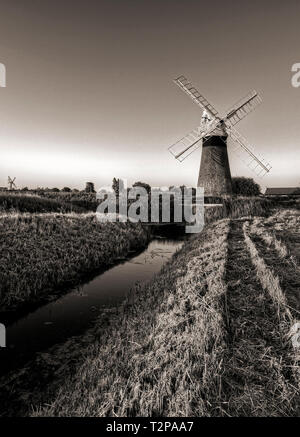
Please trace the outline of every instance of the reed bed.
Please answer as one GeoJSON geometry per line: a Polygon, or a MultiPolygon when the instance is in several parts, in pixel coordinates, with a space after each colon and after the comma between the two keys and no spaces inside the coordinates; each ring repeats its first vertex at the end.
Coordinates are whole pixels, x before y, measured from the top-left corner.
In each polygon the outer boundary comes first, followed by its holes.
{"type": "Polygon", "coordinates": [[[8,214],[0,216],[0,239],[1,243],[0,260],[0,307],[2,311],[17,309],[26,303],[37,302],[55,294],[64,288],[79,283],[86,274],[108,266],[115,262],[117,258],[127,255],[130,250],[134,250],[144,247],[149,240],[149,234],[140,224],[98,223],[94,214],[57,214],[8,214]]]}
{"type": "Polygon", "coordinates": [[[0,195],[0,213],[9,212],[13,213],[17,212],[28,213],[60,212],[62,213],[72,212],[85,212],[85,209],[81,207],[65,201],[63,198],[50,198],[42,197],[38,195],[32,194],[10,193],[2,192],[0,195]]]}
{"type": "MultiPolygon", "coordinates": [[[[0,212],[8,211],[13,212],[43,213],[48,212],[65,212],[63,213],[76,212],[80,213],[89,212],[95,212],[99,203],[95,193],[89,193],[81,192],[77,193],[71,192],[70,193],[64,192],[48,192],[43,192],[32,193],[12,192],[0,192],[0,212]]],[[[206,223],[228,217],[236,218],[242,215],[267,215],[274,204],[271,200],[259,197],[235,197],[221,200],[221,207],[213,207],[206,210],[206,223]]],[[[172,209],[172,201],[171,203],[171,211],[172,209]]]]}

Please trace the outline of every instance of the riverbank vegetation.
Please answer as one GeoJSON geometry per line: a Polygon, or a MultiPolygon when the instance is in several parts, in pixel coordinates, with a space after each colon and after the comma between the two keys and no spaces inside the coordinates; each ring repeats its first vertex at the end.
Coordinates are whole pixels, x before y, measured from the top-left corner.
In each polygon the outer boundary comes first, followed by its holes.
{"type": "Polygon", "coordinates": [[[23,212],[34,213],[57,212],[65,213],[72,212],[82,213],[87,212],[95,212],[99,203],[96,197],[96,193],[76,192],[56,192],[48,191],[24,192],[20,191],[12,192],[0,192],[0,212],[23,212]]]}
{"type": "MultiPolygon", "coordinates": [[[[64,192],[48,191],[26,192],[10,192],[0,192],[0,213],[10,212],[13,213],[19,212],[34,213],[58,212],[63,213],[75,212],[79,213],[92,212],[96,212],[99,202],[96,197],[96,193],[78,192],[64,192]]],[[[252,214],[260,215],[266,212],[274,203],[272,200],[257,196],[252,196],[248,197],[240,195],[230,198],[213,198],[205,199],[205,203],[220,204],[223,208],[219,212],[219,218],[225,217],[232,212],[236,216],[243,213],[247,210],[252,214]]],[[[172,220],[174,208],[174,198],[171,196],[170,205],[171,220],[172,220]]],[[[149,221],[151,216],[151,194],[148,199],[149,207],[149,221]]],[[[129,204],[134,202],[134,200],[130,200],[129,204]]]]}
{"type": "Polygon", "coordinates": [[[104,223],[98,223],[94,214],[53,214],[12,214],[0,215],[0,239],[1,243],[0,260],[0,304],[1,312],[18,309],[26,304],[42,301],[47,298],[51,298],[63,288],[67,288],[79,284],[87,273],[110,266],[120,257],[124,257],[131,251],[145,247],[149,239],[149,234],[140,224],[104,223]]]}

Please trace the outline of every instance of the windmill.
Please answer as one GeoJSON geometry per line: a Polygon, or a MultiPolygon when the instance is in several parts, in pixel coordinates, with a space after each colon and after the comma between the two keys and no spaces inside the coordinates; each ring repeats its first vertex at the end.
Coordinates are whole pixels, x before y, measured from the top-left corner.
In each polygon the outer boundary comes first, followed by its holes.
{"type": "Polygon", "coordinates": [[[220,117],[216,110],[183,75],[173,81],[203,110],[200,126],[195,129],[174,144],[169,148],[170,152],[181,162],[201,146],[200,142],[201,138],[203,144],[199,176],[197,185],[204,188],[204,192],[206,196],[219,196],[232,194],[232,182],[227,150],[227,142],[228,136],[233,140],[234,146],[233,151],[238,154],[243,161],[259,176],[263,176],[269,172],[271,168],[270,164],[266,162],[256,154],[248,141],[233,127],[240,121],[248,115],[262,100],[256,91],[253,91],[239,101],[231,108],[227,112],[226,117],[220,117]]]}
{"type": "Polygon", "coordinates": [[[16,189],[17,189],[15,182],[16,178],[15,176],[13,179],[9,176],[8,177],[8,188],[10,191],[16,189]]]}

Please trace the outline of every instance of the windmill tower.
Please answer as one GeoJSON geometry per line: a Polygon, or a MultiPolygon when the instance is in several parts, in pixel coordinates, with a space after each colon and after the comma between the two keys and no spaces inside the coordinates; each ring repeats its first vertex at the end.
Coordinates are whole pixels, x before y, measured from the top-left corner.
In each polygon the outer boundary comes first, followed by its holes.
{"type": "MultiPolygon", "coordinates": [[[[203,144],[200,168],[197,186],[204,188],[204,193],[208,196],[213,196],[232,195],[232,185],[230,168],[227,150],[227,141],[228,135],[223,122],[220,122],[220,126],[213,131],[213,135],[208,135],[203,138],[203,144]]],[[[205,110],[201,123],[204,127],[211,123],[211,120],[205,110]]],[[[205,134],[205,127],[203,130],[205,134]]]]}
{"type": "Polygon", "coordinates": [[[241,158],[257,175],[262,176],[270,171],[271,166],[255,154],[245,138],[233,127],[236,124],[252,111],[262,101],[256,91],[253,91],[240,101],[235,104],[227,113],[226,117],[220,117],[216,110],[197,90],[183,75],[173,81],[203,110],[201,125],[174,144],[169,148],[170,152],[181,162],[201,146],[200,139],[203,145],[198,182],[198,186],[204,188],[205,196],[224,196],[232,194],[232,185],[227,146],[228,137],[233,140],[235,145],[234,150],[241,158]]]}
{"type": "Polygon", "coordinates": [[[8,189],[11,191],[15,189],[17,189],[17,187],[15,183],[16,177],[15,177],[12,179],[9,175],[8,178],[8,189]]]}

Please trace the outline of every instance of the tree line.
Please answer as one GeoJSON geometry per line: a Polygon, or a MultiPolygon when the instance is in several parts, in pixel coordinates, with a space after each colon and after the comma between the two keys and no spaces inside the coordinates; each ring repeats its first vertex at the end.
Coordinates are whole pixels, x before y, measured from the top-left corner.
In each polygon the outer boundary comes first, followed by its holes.
{"type": "MultiPolygon", "coordinates": [[[[261,188],[252,178],[240,177],[233,177],[232,180],[233,194],[240,196],[259,196],[261,193],[261,188]]],[[[71,188],[66,186],[60,189],[56,187],[48,188],[38,187],[34,189],[29,189],[28,186],[16,191],[26,192],[26,191],[38,193],[48,193],[46,192],[53,193],[96,193],[95,186],[93,182],[89,182],[83,190],[79,190],[75,188],[71,188]]],[[[118,196],[119,192],[119,189],[124,190],[124,183],[121,179],[113,178],[112,184],[112,188],[118,196]]],[[[149,195],[151,191],[151,186],[147,183],[141,181],[137,181],[131,187],[143,187],[149,195]]],[[[170,186],[169,188],[170,192],[176,186],[170,186]]],[[[179,187],[184,191],[185,185],[179,187]]]]}

